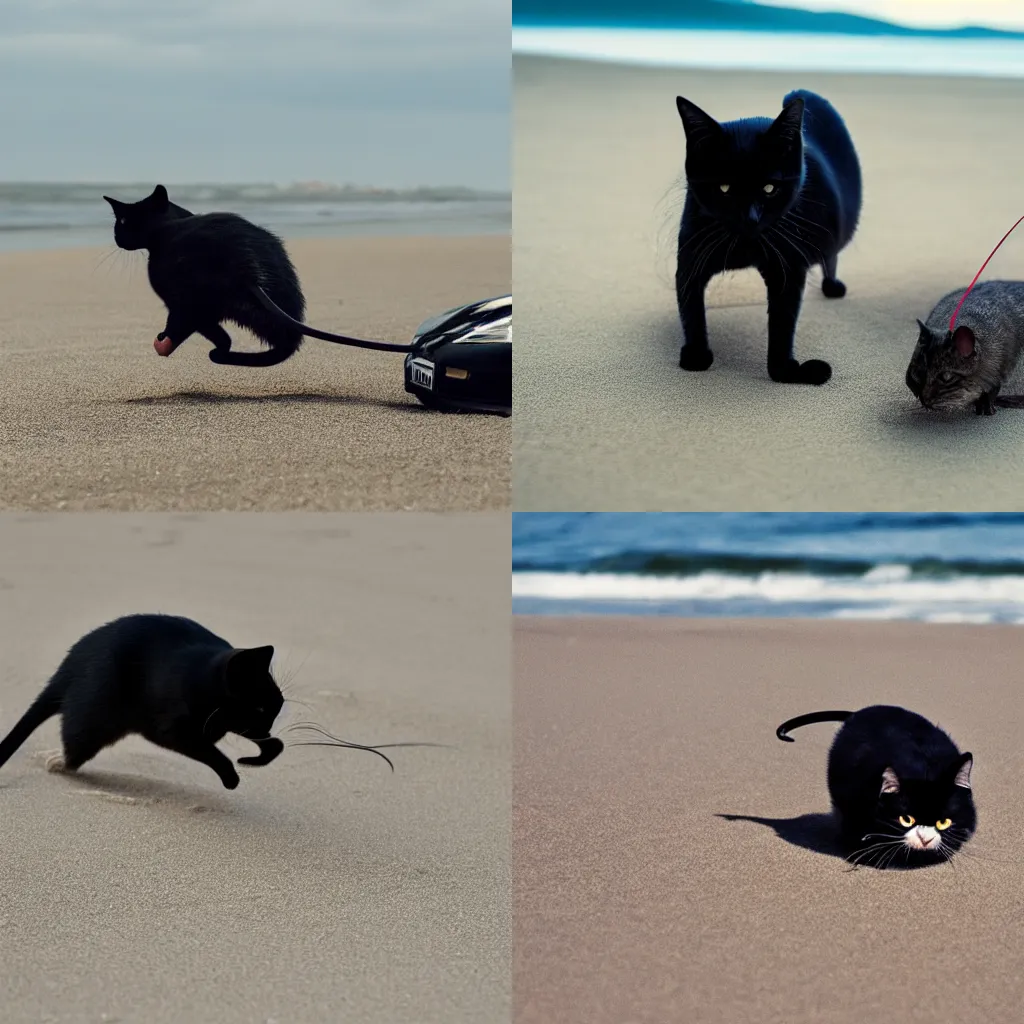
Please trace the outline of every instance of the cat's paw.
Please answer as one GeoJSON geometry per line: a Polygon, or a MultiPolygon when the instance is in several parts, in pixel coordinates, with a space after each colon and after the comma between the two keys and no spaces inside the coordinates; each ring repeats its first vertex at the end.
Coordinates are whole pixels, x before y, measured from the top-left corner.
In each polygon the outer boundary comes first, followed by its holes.
{"type": "Polygon", "coordinates": [[[804,362],[799,366],[800,382],[807,384],[818,386],[825,384],[831,378],[832,372],[831,365],[822,360],[811,359],[804,362]]]}
{"type": "Polygon", "coordinates": [[[781,383],[798,383],[816,385],[821,385],[827,382],[831,376],[831,368],[829,364],[821,360],[809,360],[801,364],[796,359],[790,359],[782,363],[769,364],[768,369],[769,376],[773,381],[781,383]]]}
{"type": "Polygon", "coordinates": [[[976,415],[983,415],[990,416],[996,414],[996,407],[994,403],[992,394],[984,393],[975,402],[974,407],[976,415]]]}
{"type": "Polygon", "coordinates": [[[263,766],[268,764],[283,752],[285,744],[279,739],[275,737],[260,742],[260,754],[237,758],[237,764],[252,766],[263,766]]]}
{"type": "Polygon", "coordinates": [[[822,292],[828,298],[841,298],[845,296],[847,290],[845,284],[836,278],[825,277],[822,283],[822,292]]]}
{"type": "Polygon", "coordinates": [[[223,775],[220,777],[225,788],[232,790],[237,788],[240,780],[236,773],[232,773],[232,776],[223,775]]]}
{"type": "Polygon", "coordinates": [[[683,346],[680,353],[679,366],[685,370],[698,372],[707,370],[713,364],[713,354],[709,348],[699,348],[687,346],[683,346]]]}

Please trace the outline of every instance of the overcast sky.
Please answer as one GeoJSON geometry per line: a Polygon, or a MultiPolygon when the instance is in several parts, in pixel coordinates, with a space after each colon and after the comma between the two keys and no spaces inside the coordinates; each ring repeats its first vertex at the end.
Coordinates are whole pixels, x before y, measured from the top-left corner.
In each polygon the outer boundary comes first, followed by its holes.
{"type": "Polygon", "coordinates": [[[510,0],[0,0],[0,181],[329,182],[404,187],[426,184],[509,189],[510,0]]]}

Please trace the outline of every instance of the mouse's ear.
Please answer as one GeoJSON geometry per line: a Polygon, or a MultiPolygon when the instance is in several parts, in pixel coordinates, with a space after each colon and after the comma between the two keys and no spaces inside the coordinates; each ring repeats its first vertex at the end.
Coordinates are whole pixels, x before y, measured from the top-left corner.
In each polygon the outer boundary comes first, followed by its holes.
{"type": "Polygon", "coordinates": [[[958,354],[963,358],[968,358],[976,355],[976,341],[974,333],[969,327],[963,326],[958,326],[954,332],[952,340],[958,354]]]}
{"type": "Polygon", "coordinates": [[[973,757],[970,752],[966,752],[961,757],[960,763],[955,776],[954,785],[963,788],[970,790],[971,788],[970,776],[973,765],[973,757]]]}
{"type": "Polygon", "coordinates": [[[927,339],[931,337],[930,332],[925,324],[917,318],[916,322],[919,327],[919,337],[923,339],[927,339]]]}
{"type": "Polygon", "coordinates": [[[885,794],[892,794],[900,792],[900,782],[895,772],[891,767],[887,767],[882,774],[882,783],[880,791],[880,795],[885,794]]]}

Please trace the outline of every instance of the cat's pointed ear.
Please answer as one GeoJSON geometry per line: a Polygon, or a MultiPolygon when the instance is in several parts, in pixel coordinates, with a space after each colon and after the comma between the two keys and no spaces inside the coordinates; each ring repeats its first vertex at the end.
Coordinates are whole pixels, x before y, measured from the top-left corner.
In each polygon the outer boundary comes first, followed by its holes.
{"type": "Polygon", "coordinates": [[[716,136],[721,133],[721,126],[717,121],[693,103],[681,96],[677,96],[676,101],[677,110],[682,121],[687,141],[699,142],[709,136],[716,136]]]}
{"type": "Polygon", "coordinates": [[[952,342],[958,354],[963,358],[968,358],[973,357],[976,353],[976,340],[973,331],[968,327],[962,325],[957,327],[953,335],[952,342]]]}
{"type": "Polygon", "coordinates": [[[111,206],[115,213],[127,204],[108,196],[104,195],[102,198],[111,206]]]}
{"type": "Polygon", "coordinates": [[[795,146],[801,142],[805,103],[803,97],[796,97],[787,104],[773,122],[767,133],[791,146],[795,146]]]}
{"type": "Polygon", "coordinates": [[[169,204],[169,198],[167,190],[162,184],[158,184],[149,198],[160,211],[165,210],[169,204]]]}
{"type": "Polygon", "coordinates": [[[970,790],[971,788],[970,776],[973,765],[973,755],[969,752],[965,752],[961,757],[954,780],[954,785],[958,787],[970,790]]]}
{"type": "Polygon", "coordinates": [[[267,673],[274,655],[274,646],[266,646],[250,649],[235,649],[228,660],[227,669],[230,678],[240,680],[250,676],[267,673]]]}
{"type": "Polygon", "coordinates": [[[891,767],[887,767],[882,774],[882,783],[880,791],[880,795],[898,793],[900,790],[900,782],[895,772],[891,767]]]}

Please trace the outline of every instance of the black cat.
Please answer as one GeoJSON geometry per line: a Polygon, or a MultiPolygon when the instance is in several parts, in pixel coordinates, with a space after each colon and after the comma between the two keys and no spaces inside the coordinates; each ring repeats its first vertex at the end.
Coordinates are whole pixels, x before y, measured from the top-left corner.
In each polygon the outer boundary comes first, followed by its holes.
{"type": "Polygon", "coordinates": [[[765,281],[768,298],[768,373],[773,381],[822,385],[831,377],[831,366],[820,359],[799,363],[794,357],[794,336],[808,268],[819,263],[824,269],[823,293],[829,298],[841,298],[847,289],[837,277],[837,255],[855,233],[861,205],[861,174],[854,145],[839,114],[824,98],[802,89],[785,96],[783,110],[774,121],[760,116],[720,124],[688,100],[677,96],[677,107],[685,129],[687,194],[679,232],[676,290],[684,337],[679,366],[698,372],[710,368],[714,357],[708,343],[704,296],[709,279],[724,271],[755,266],[765,281]]]}
{"type": "Polygon", "coordinates": [[[191,619],[162,615],[133,615],[118,619],[94,630],[74,644],[39,697],[0,744],[0,765],[4,764],[40,724],[60,713],[64,760],[53,767],[73,772],[104,748],[132,733],[211,767],[229,790],[238,787],[239,777],[229,758],[214,745],[231,731],[259,745],[259,755],[238,758],[239,765],[266,765],[281,753],[284,744],[269,732],[283,705],[283,697],[269,670],[274,648],[237,649],[191,619]]]}
{"type": "Polygon", "coordinates": [[[136,203],[125,203],[104,195],[116,215],[114,234],[116,245],[125,250],[148,249],[148,273],[151,286],[169,310],[166,325],[153,344],[159,355],[168,356],[195,332],[214,343],[209,358],[216,363],[250,366],[270,366],[286,360],[299,349],[304,332],[276,316],[257,300],[255,288],[262,288],[279,308],[296,322],[302,320],[306,306],[298,278],[281,240],[274,234],[232,213],[195,214],[170,202],[166,188],[159,184],[150,196],[136,203]],[[228,320],[252,331],[269,349],[259,353],[231,352],[231,338],[220,324],[228,320]]]}
{"type": "Polygon", "coordinates": [[[949,736],[922,716],[899,707],[879,705],[857,711],[823,711],[793,718],[778,727],[777,736],[792,743],[787,733],[797,727],[820,722],[844,722],[829,750],[827,775],[828,787],[839,824],[841,842],[853,861],[883,867],[917,867],[948,860],[975,832],[977,822],[970,781],[973,754],[960,752],[949,736]]]}

